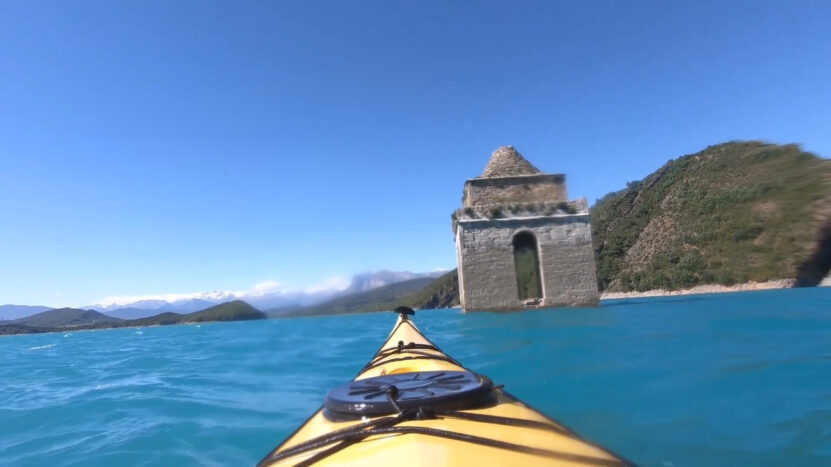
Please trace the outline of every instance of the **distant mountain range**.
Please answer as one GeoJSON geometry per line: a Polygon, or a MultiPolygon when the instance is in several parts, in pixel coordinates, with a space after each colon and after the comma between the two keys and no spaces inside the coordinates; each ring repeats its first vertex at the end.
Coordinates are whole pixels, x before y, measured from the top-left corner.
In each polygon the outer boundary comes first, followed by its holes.
{"type": "Polygon", "coordinates": [[[121,309],[132,310],[138,314],[140,309],[149,312],[153,312],[170,311],[180,313],[197,311],[206,307],[238,299],[235,295],[230,293],[213,291],[204,293],[197,297],[178,300],[167,301],[158,299],[142,300],[131,302],[112,304],[95,304],[81,307],[87,309],[91,309],[110,314],[121,309]]]}
{"type": "Polygon", "coordinates": [[[50,309],[33,315],[15,320],[0,322],[0,334],[15,334],[70,331],[138,326],[165,325],[214,321],[232,321],[241,320],[264,319],[266,315],[241,299],[205,308],[194,313],[182,314],[164,312],[147,318],[123,320],[94,310],[87,310],[71,308],[50,309]]]}
{"type": "MultiPolygon", "coordinates": [[[[158,311],[151,316],[142,316],[147,310],[132,308],[123,308],[104,313],[95,310],[71,308],[48,309],[22,318],[0,322],[0,335],[9,334],[56,332],[141,326],[168,325],[199,322],[262,319],[269,317],[284,317],[351,313],[390,310],[399,305],[406,305],[415,308],[437,308],[458,304],[457,286],[456,274],[454,270],[438,278],[420,277],[352,292],[318,304],[308,306],[292,305],[272,308],[266,314],[243,300],[236,300],[208,307],[199,311],[184,314],[167,311],[158,311]],[[113,316],[117,313],[125,318],[113,316]]],[[[355,290],[381,282],[363,279],[354,282],[355,290]]],[[[407,276],[394,274],[384,276],[391,280],[407,276]]],[[[46,307],[30,307],[34,309],[46,307]]]]}
{"type": "Polygon", "coordinates": [[[164,312],[164,307],[155,310],[131,307],[119,308],[104,312],[109,316],[126,320],[143,318],[164,312]]]}
{"type": "MultiPolygon", "coordinates": [[[[406,305],[415,308],[442,308],[458,304],[458,291],[456,274],[454,270],[437,278],[436,273],[418,274],[383,271],[376,276],[367,274],[356,276],[351,285],[338,296],[324,302],[311,305],[295,304],[272,308],[265,313],[243,300],[235,300],[212,306],[191,313],[179,313],[163,310],[168,307],[162,305],[156,311],[130,307],[101,312],[93,309],[32,307],[6,306],[7,314],[40,311],[31,315],[12,320],[0,321],[0,335],[7,334],[35,333],[142,326],[167,325],[198,322],[261,319],[268,317],[281,317],[336,314],[389,310],[399,305],[406,305]],[[396,281],[382,285],[385,281],[396,281]],[[406,280],[397,280],[415,276],[406,280]]],[[[158,305],[146,301],[142,304],[158,305]]]]}
{"type": "Polygon", "coordinates": [[[50,307],[42,306],[18,305],[13,305],[9,304],[0,306],[0,321],[5,320],[14,320],[52,309],[50,307]]]}
{"type": "MultiPolygon", "coordinates": [[[[110,317],[126,320],[142,319],[165,313],[184,314],[196,312],[218,304],[225,303],[235,300],[242,300],[254,307],[264,310],[292,310],[310,306],[334,299],[400,282],[416,279],[430,279],[442,275],[441,271],[426,273],[414,273],[407,271],[397,271],[381,270],[381,271],[357,274],[351,280],[349,286],[343,289],[333,289],[311,292],[296,291],[268,293],[259,295],[238,296],[232,293],[219,291],[206,292],[198,296],[180,300],[169,301],[157,299],[144,300],[115,304],[98,304],[80,307],[85,310],[94,310],[110,317]]],[[[2,305],[0,309],[0,320],[15,320],[51,309],[44,306],[2,305]]]]}
{"type": "Polygon", "coordinates": [[[118,306],[120,305],[103,307],[94,305],[86,308],[94,309],[98,311],[102,311],[108,315],[124,319],[134,319],[148,317],[162,312],[185,313],[189,313],[201,310],[220,303],[225,303],[234,300],[233,296],[222,299],[209,300],[199,299],[189,299],[172,302],[167,302],[159,300],[144,300],[139,302],[135,302],[126,307],[118,306]]]}

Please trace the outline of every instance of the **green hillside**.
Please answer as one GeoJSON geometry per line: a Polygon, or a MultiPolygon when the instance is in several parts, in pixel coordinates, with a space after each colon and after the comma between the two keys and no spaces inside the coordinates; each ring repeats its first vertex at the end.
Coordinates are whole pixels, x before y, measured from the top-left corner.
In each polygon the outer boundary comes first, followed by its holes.
{"type": "Polygon", "coordinates": [[[244,320],[263,319],[267,317],[265,314],[249,304],[241,300],[236,300],[207,308],[203,310],[187,314],[181,314],[170,312],[165,312],[149,317],[125,321],[127,326],[165,325],[215,321],[233,321],[244,320]]]}
{"type": "Polygon", "coordinates": [[[601,290],[620,291],[686,288],[700,284],[717,283],[728,285],[736,283],[797,277],[798,271],[818,254],[821,227],[831,219],[831,161],[802,151],[797,145],[776,145],[757,142],[733,142],[709,147],[698,153],[672,160],[642,181],[632,182],[623,190],[605,195],[592,210],[593,238],[597,260],[598,282],[601,290]]]}
{"type": "Polygon", "coordinates": [[[165,312],[149,317],[129,320],[125,323],[130,326],[166,325],[179,324],[183,323],[185,315],[171,312],[165,312]]]}
{"type": "Polygon", "coordinates": [[[204,309],[200,311],[184,315],[182,322],[189,323],[195,322],[218,321],[230,321],[247,320],[264,319],[268,316],[264,313],[242,300],[235,300],[233,301],[224,303],[204,309]]]}
{"type": "Polygon", "coordinates": [[[287,312],[281,316],[297,316],[318,315],[352,313],[374,311],[391,310],[402,303],[402,298],[420,291],[434,281],[430,278],[418,278],[411,280],[395,283],[333,299],[316,305],[294,309],[287,312]]]}
{"type": "Polygon", "coordinates": [[[98,312],[93,310],[86,310],[71,308],[61,308],[57,309],[52,309],[13,321],[15,324],[39,327],[68,327],[99,324],[110,323],[122,323],[121,319],[115,318],[98,312]]]}

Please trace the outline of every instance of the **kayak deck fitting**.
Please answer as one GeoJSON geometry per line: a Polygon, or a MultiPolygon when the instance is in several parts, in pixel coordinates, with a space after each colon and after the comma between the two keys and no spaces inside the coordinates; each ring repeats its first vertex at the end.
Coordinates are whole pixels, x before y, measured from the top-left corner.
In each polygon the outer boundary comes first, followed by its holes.
{"type": "Polygon", "coordinates": [[[370,361],[353,380],[329,391],[323,406],[281,444],[258,463],[259,467],[285,465],[381,465],[385,466],[482,465],[529,465],[533,464],[619,466],[633,464],[603,448],[584,440],[569,429],[523,403],[483,376],[472,372],[444,353],[420,332],[409,317],[413,311],[400,306],[398,319],[389,337],[370,361]]]}

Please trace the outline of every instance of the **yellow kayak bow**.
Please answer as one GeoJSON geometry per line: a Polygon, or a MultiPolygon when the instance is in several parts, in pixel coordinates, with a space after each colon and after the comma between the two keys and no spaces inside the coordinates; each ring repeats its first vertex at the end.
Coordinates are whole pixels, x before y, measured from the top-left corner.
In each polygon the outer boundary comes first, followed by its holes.
{"type": "Polygon", "coordinates": [[[399,316],[391,334],[376,354],[353,380],[329,391],[324,406],[260,462],[257,466],[310,465],[354,465],[358,466],[517,465],[620,466],[633,464],[607,450],[582,439],[569,429],[523,403],[483,376],[472,372],[444,353],[420,332],[410,318],[413,311],[402,307],[396,310],[399,316]]]}

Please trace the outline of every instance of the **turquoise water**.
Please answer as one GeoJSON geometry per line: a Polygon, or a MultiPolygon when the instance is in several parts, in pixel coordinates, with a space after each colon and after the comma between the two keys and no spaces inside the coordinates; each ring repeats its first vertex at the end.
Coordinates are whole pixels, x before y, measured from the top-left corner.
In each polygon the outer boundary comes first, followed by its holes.
{"type": "MultiPolygon", "coordinates": [[[[831,287],[715,295],[609,301],[601,308],[516,313],[463,315],[456,310],[417,312],[416,321],[425,334],[468,367],[491,376],[496,383],[587,437],[641,464],[660,466],[715,465],[831,465],[831,287]]],[[[390,312],[359,315],[14,336],[0,338],[0,465],[252,465],[318,408],[327,389],[350,378],[369,359],[395,321],[390,312]]]]}

